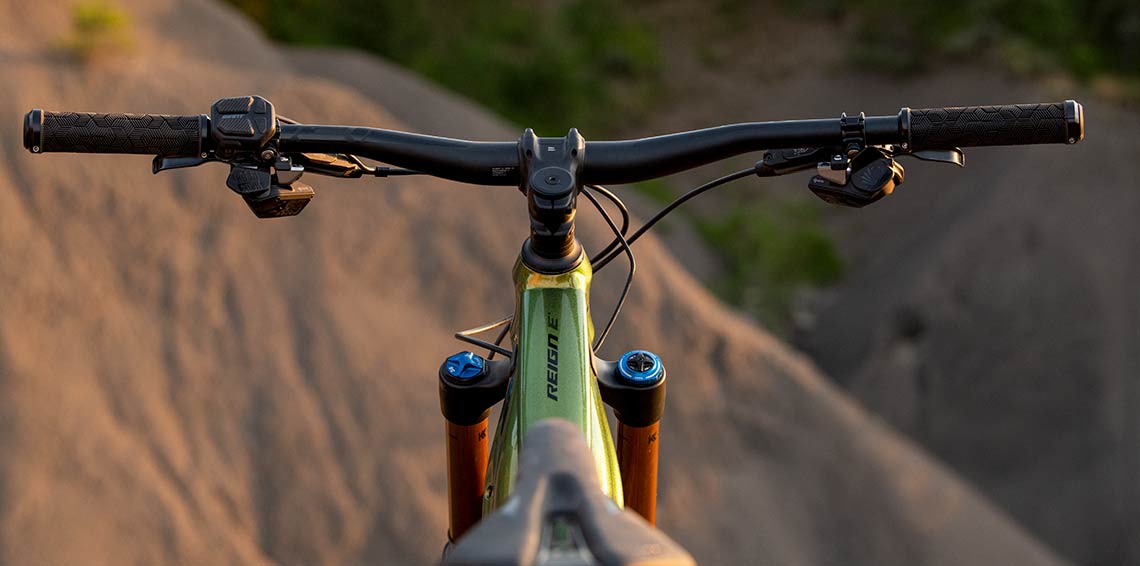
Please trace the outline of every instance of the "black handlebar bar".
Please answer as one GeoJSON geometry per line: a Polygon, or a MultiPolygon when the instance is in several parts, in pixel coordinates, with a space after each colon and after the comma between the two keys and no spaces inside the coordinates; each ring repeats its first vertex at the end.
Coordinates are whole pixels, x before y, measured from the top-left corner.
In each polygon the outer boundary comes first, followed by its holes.
{"type": "MultiPolygon", "coordinates": [[[[779,148],[818,147],[840,146],[844,140],[839,119],[818,119],[812,120],[748,123],[731,125],[628,141],[609,141],[587,142],[586,163],[583,172],[584,183],[621,184],[641,181],[668,175],[741,154],[779,148]]],[[[896,144],[905,138],[903,116],[867,117],[865,124],[866,142],[871,145],[896,144]]]]}
{"type": "MultiPolygon", "coordinates": [[[[912,151],[970,146],[1075,143],[1083,139],[1083,108],[1071,99],[1062,103],[910,110],[904,107],[897,116],[806,120],[738,124],[635,140],[586,142],[581,181],[587,184],[622,184],[660,177],[740,154],[768,149],[806,147],[843,147],[854,131],[866,145],[893,145],[912,151]]],[[[482,185],[519,185],[520,146],[517,142],[477,142],[363,127],[280,124],[276,150],[282,153],[314,153],[353,154],[451,180],[482,185]]],[[[191,116],[61,113],[33,110],[25,116],[24,146],[34,153],[56,152],[129,153],[168,156],[197,156],[211,149],[210,120],[206,115],[191,116]]],[[[562,144],[562,138],[539,139],[539,152],[555,144],[562,144]]]]}
{"type": "Polygon", "coordinates": [[[345,153],[367,158],[451,180],[480,185],[518,185],[519,160],[518,142],[484,142],[455,139],[381,129],[346,126],[300,125],[282,124],[280,128],[279,148],[282,153],[345,153]]]}

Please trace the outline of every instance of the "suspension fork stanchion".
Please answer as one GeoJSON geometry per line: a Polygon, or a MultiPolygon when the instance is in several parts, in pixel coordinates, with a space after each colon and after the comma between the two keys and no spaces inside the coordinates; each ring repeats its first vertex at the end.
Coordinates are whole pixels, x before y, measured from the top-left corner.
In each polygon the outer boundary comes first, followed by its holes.
{"type": "Polygon", "coordinates": [[[658,442],[659,422],[643,427],[635,427],[619,422],[617,434],[617,452],[623,480],[623,490],[626,506],[634,510],[651,524],[656,525],[656,502],[658,467],[658,442]]]}
{"type": "Polygon", "coordinates": [[[618,421],[617,450],[622,479],[625,506],[634,510],[651,524],[655,524],[658,475],[659,433],[660,420],[663,414],[666,393],[665,370],[659,357],[649,351],[633,350],[623,355],[617,363],[596,359],[595,363],[602,399],[613,409],[618,421]]]}
{"type": "Polygon", "coordinates": [[[441,409],[445,419],[448,479],[449,521],[448,539],[453,543],[481,519],[483,494],[488,462],[488,418],[491,407],[505,397],[511,364],[508,360],[489,361],[473,353],[464,351],[447,358],[439,371],[439,389],[441,409]]]}
{"type": "Polygon", "coordinates": [[[472,425],[462,425],[446,421],[449,516],[448,538],[452,543],[460,537],[481,518],[482,501],[480,495],[483,489],[488,459],[488,419],[485,418],[472,425]]]}

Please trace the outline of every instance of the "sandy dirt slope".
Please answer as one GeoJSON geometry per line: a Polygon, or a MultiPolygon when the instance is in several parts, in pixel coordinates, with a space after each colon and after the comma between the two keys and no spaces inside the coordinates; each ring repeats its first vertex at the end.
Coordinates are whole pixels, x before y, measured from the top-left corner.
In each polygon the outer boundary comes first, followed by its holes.
{"type": "MultiPolygon", "coordinates": [[[[678,1],[647,14],[671,32],[665,57],[673,100],[634,133],[661,132],[735,121],[836,116],[841,111],[892,114],[902,107],[1008,103],[1076,98],[1086,105],[1087,139],[1077,147],[986,148],[967,151],[966,170],[908,161],[906,181],[892,197],[861,211],[819,206],[850,267],[846,281],[819,301],[814,326],[795,341],[832,377],[868,407],[935,453],[1051,546],[1078,563],[1140,565],[1140,349],[1140,295],[1135,291],[1140,237],[1134,216],[1140,205],[1133,165],[1140,156],[1140,116],[1060,77],[1014,77],[999,61],[936,61],[928,72],[908,79],[873,72],[851,63],[851,29],[826,19],[789,18],[759,2],[738,5],[749,26],[727,29],[698,3],[678,1]]],[[[810,200],[804,175],[763,182],[741,183],[694,203],[706,214],[759,196],[798,195],[810,200]]],[[[715,171],[693,174],[691,181],[707,180],[715,171]]],[[[685,261],[690,251],[673,247],[685,261]]]]}
{"type": "Polygon", "coordinates": [[[868,218],[878,226],[861,226],[859,236],[881,243],[874,258],[869,255],[821,312],[817,327],[804,342],[823,366],[869,406],[938,454],[1040,535],[1078,562],[1096,564],[1140,564],[1140,482],[1139,358],[1140,298],[1136,293],[1140,239],[1135,217],[1140,201],[1128,164],[1140,157],[1140,118],[1095,101],[1087,107],[1089,138],[1082,146],[1063,153],[1041,148],[1017,152],[1007,161],[997,152],[974,152],[962,178],[936,179],[932,171],[914,175],[914,193],[868,218]],[[932,191],[944,192],[933,204],[920,202],[932,191]]]}
{"type": "MultiPolygon", "coordinates": [[[[85,68],[60,60],[44,49],[68,15],[59,5],[0,1],[0,108],[10,127],[0,141],[0,289],[0,561],[7,564],[422,564],[437,556],[444,533],[445,486],[434,368],[459,346],[448,338],[452,330],[490,320],[510,309],[509,268],[525,231],[524,208],[517,193],[420,180],[352,183],[313,179],[320,196],[301,217],[258,222],[224,186],[224,167],[151,175],[147,157],[29,156],[21,146],[16,125],[27,108],[198,113],[220,96],[260,92],[296,120],[405,127],[364,95],[330,81],[293,74],[279,53],[234,12],[206,1],[122,1],[133,12],[139,48],[132,58],[85,68]]],[[[640,244],[641,270],[634,297],[611,343],[666,351],[672,383],[664,434],[661,525],[707,564],[941,564],[1056,563],[1058,558],[960,480],[845,398],[802,357],[717,303],[650,237],[640,244]]],[[[615,299],[618,269],[602,274],[594,304],[602,310],[615,299]]],[[[600,233],[601,222],[584,213],[582,233],[600,233]]]]}

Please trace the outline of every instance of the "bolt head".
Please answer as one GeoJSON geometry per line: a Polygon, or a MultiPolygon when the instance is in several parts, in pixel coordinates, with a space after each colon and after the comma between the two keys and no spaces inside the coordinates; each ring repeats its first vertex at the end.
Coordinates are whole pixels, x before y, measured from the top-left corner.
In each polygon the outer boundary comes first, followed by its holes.
{"type": "Polygon", "coordinates": [[[645,372],[652,368],[654,361],[646,352],[636,352],[626,360],[627,367],[633,371],[638,372],[645,372]]]}

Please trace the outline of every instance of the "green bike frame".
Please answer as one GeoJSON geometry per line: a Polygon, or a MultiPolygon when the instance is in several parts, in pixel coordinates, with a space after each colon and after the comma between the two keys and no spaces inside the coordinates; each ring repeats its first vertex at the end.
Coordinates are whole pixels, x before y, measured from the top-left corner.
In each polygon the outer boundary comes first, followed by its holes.
{"type": "Polygon", "coordinates": [[[594,457],[603,491],[619,505],[623,506],[622,486],[616,453],[594,371],[592,349],[593,329],[589,308],[589,286],[592,279],[592,267],[584,256],[581,263],[569,272],[554,275],[542,274],[528,268],[520,258],[514,269],[516,305],[511,337],[517,358],[492,444],[483,503],[484,517],[504,502],[513,491],[522,439],[530,426],[543,419],[554,417],[568,420],[580,428],[594,457]]]}

